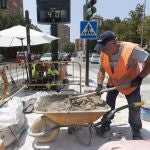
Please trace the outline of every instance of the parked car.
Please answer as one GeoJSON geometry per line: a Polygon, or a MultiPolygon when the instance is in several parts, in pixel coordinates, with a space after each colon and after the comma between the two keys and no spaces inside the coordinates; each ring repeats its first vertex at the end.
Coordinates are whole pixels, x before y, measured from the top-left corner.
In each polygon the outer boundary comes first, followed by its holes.
{"type": "Polygon", "coordinates": [[[42,55],[40,59],[42,61],[51,61],[52,59],[52,53],[46,53],[42,55]]]}
{"type": "Polygon", "coordinates": [[[27,51],[22,52],[24,51],[18,51],[16,57],[17,62],[22,62],[20,61],[25,60],[26,57],[27,59],[27,51]]]}
{"type": "Polygon", "coordinates": [[[82,57],[83,58],[83,62],[85,62],[86,58],[86,55],[84,53],[82,57]]]}
{"type": "Polygon", "coordinates": [[[40,54],[36,54],[34,57],[34,60],[40,60],[41,56],[40,54]]]}
{"type": "MultiPolygon", "coordinates": [[[[82,59],[83,57],[83,62],[87,61],[86,60],[86,54],[83,54],[82,59]]],[[[89,53],[89,61],[91,56],[89,53]]]]}
{"type": "Polygon", "coordinates": [[[90,59],[90,62],[93,63],[98,63],[99,65],[100,57],[98,54],[92,53],[92,55],[90,59]]]}
{"type": "Polygon", "coordinates": [[[58,60],[67,61],[71,61],[71,54],[65,53],[59,53],[58,56],[58,60]]]}
{"type": "Polygon", "coordinates": [[[58,53],[58,60],[61,60],[59,61],[63,60],[63,53],[58,53]]]}
{"type": "Polygon", "coordinates": [[[1,53],[0,55],[0,61],[1,63],[4,59],[4,57],[1,53]]]}
{"type": "Polygon", "coordinates": [[[71,54],[69,53],[68,52],[65,56],[64,60],[67,61],[71,61],[71,54]]]}

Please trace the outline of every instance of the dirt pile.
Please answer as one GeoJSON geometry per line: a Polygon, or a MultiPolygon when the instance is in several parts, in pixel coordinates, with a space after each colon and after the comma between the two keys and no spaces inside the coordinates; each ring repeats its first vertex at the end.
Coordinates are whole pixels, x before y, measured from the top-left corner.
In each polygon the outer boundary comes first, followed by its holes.
{"type": "Polygon", "coordinates": [[[106,102],[99,98],[101,97],[97,96],[84,97],[73,100],[69,100],[70,96],[54,95],[50,96],[46,95],[48,96],[43,96],[36,106],[35,109],[37,111],[51,112],[52,111],[84,111],[95,110],[99,110],[104,109],[105,105],[106,107],[106,102]]]}

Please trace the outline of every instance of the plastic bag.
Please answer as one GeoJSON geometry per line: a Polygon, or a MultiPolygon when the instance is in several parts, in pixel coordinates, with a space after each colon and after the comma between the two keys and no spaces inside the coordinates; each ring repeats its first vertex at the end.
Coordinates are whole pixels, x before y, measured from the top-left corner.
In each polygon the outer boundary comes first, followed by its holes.
{"type": "Polygon", "coordinates": [[[22,119],[23,114],[22,109],[23,111],[23,106],[20,100],[21,99],[14,99],[9,102],[7,107],[4,107],[0,109],[0,129],[4,128],[8,126],[15,125],[13,124],[18,124],[18,123],[20,119],[21,117],[22,119]]]}

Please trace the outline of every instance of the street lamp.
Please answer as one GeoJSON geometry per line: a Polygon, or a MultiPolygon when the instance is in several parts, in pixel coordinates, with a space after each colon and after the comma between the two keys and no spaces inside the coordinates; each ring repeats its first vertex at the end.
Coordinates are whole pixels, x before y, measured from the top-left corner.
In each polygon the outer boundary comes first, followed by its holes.
{"type": "Polygon", "coordinates": [[[143,17],[141,31],[141,48],[143,45],[143,40],[144,28],[144,24],[145,14],[146,4],[146,0],[144,0],[144,6],[143,17]]]}

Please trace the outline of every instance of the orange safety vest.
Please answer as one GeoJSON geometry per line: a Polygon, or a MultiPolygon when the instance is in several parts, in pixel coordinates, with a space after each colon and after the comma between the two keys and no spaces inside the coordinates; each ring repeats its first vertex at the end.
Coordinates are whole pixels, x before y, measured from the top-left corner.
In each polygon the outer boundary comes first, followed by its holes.
{"type": "Polygon", "coordinates": [[[133,43],[127,42],[120,42],[123,44],[121,54],[118,59],[118,61],[114,67],[114,72],[112,72],[111,67],[109,61],[109,57],[105,53],[101,52],[101,62],[103,67],[108,74],[111,79],[111,83],[112,82],[114,86],[118,87],[118,91],[126,95],[127,95],[133,92],[136,88],[137,87],[130,87],[130,85],[129,83],[139,74],[140,70],[139,66],[138,65],[138,61],[134,61],[131,65],[129,69],[128,66],[128,62],[130,57],[132,53],[134,48],[138,46],[138,45],[133,43]],[[120,90],[119,88],[120,86],[120,90]]]}

